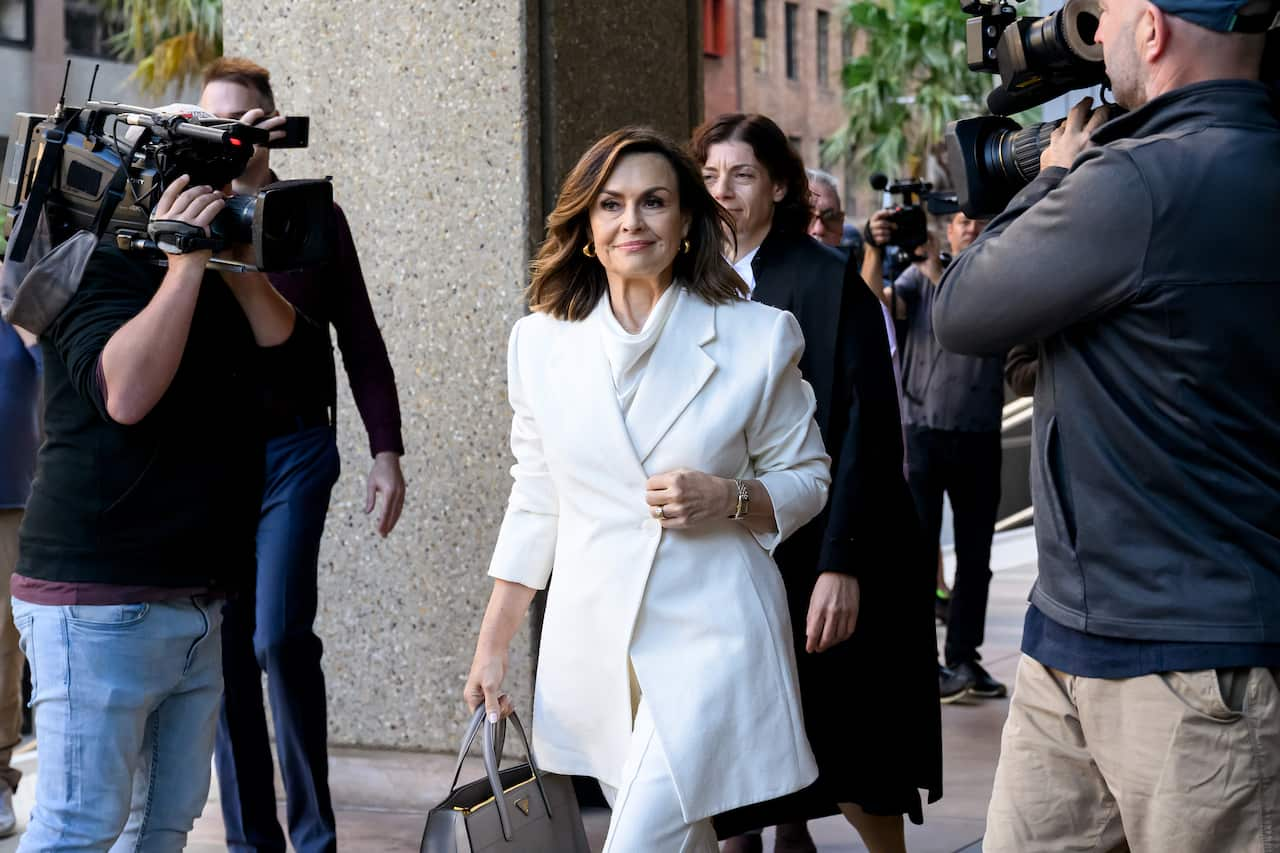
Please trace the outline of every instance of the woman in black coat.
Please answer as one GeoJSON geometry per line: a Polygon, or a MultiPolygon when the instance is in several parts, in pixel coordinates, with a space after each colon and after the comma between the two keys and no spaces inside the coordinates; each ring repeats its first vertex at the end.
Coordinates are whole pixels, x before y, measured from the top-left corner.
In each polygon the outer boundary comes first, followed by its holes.
{"type": "MultiPolygon", "coordinates": [[[[775,555],[787,588],[796,646],[807,733],[822,772],[816,784],[798,794],[721,815],[716,822],[722,838],[764,826],[796,823],[841,812],[853,823],[872,853],[904,850],[902,814],[922,822],[919,788],[927,790],[930,803],[941,796],[941,739],[932,597],[935,553],[925,548],[903,470],[903,447],[896,390],[881,306],[842,255],[806,236],[810,199],[803,165],[780,129],[768,117],[736,114],[721,117],[696,131],[692,146],[710,190],[734,217],[737,242],[731,259],[758,301],[792,312],[804,332],[806,347],[799,366],[817,396],[815,417],[832,461],[832,486],[827,510],[779,547],[775,555]]],[[[792,825],[790,837],[806,835],[792,825]]]]}

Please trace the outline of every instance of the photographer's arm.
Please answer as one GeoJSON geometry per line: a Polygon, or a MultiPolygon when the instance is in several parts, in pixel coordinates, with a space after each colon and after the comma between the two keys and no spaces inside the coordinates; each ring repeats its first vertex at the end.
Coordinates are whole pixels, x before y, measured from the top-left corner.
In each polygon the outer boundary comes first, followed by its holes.
{"type": "MultiPolygon", "coordinates": [[[[221,271],[222,277],[237,300],[250,324],[256,343],[261,347],[274,347],[285,343],[292,335],[297,315],[290,303],[278,294],[264,273],[233,273],[221,271]]],[[[269,159],[270,149],[260,145],[254,147],[254,153],[244,171],[232,184],[233,193],[255,196],[261,188],[271,180],[269,159]]],[[[270,139],[276,140],[284,137],[283,126],[286,118],[279,115],[268,116],[262,108],[254,108],[244,113],[239,119],[240,123],[270,131],[270,139]]],[[[251,247],[239,244],[230,251],[230,258],[251,266],[255,260],[251,247]]]]}
{"type": "MultiPolygon", "coordinates": [[[[170,255],[168,270],[159,288],[144,308],[114,332],[103,347],[98,365],[102,395],[107,415],[120,424],[136,424],[150,412],[167,391],[176,373],[184,351],[209,252],[193,252],[183,255],[170,255]]],[[[223,196],[208,187],[188,188],[189,180],[184,176],[170,184],[156,207],[155,218],[181,221],[202,227],[208,226],[224,206],[223,196]]]]}
{"type": "Polygon", "coordinates": [[[956,352],[1000,355],[1015,345],[1044,338],[1131,297],[1140,281],[1155,211],[1145,179],[1127,152],[1111,147],[1092,147],[1092,134],[1111,114],[1106,106],[1093,111],[1091,97],[1076,103],[1041,156],[1041,174],[1018,194],[969,249],[959,255],[943,277],[934,307],[934,331],[943,346],[956,352]]]}
{"type": "Polygon", "coordinates": [[[933,325],[940,344],[952,351],[973,354],[1002,354],[1014,345],[1042,339],[1132,297],[1140,283],[1154,216],[1153,204],[1141,173],[1125,150],[1098,147],[1083,154],[1069,174],[1057,167],[1044,170],[945,272],[934,306],[933,325]]]}
{"type": "MultiPolygon", "coordinates": [[[[892,238],[894,226],[890,218],[890,211],[881,210],[873,214],[867,225],[864,236],[865,249],[860,272],[863,280],[876,298],[892,311],[895,309],[892,303],[892,289],[884,284],[883,265],[885,247],[892,238]]],[[[900,303],[897,307],[897,319],[905,319],[905,306],[900,303]]]]}
{"type": "Polygon", "coordinates": [[[297,316],[294,307],[276,291],[265,274],[259,272],[249,273],[233,273],[223,271],[221,275],[236,299],[249,322],[258,347],[274,347],[285,343],[292,336],[297,316]]]}

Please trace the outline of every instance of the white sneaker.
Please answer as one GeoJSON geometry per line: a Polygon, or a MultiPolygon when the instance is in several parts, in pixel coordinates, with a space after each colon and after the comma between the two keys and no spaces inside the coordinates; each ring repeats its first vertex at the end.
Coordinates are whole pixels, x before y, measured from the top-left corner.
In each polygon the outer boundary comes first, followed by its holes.
{"type": "Polygon", "coordinates": [[[17,831],[17,820],[13,803],[13,793],[7,786],[0,783],[0,838],[12,836],[17,831]]]}

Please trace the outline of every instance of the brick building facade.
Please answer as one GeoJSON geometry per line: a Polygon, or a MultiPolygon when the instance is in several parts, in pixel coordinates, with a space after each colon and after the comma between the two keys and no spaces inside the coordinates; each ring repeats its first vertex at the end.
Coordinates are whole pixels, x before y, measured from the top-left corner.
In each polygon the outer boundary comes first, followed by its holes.
{"type": "Polygon", "coordinates": [[[827,169],[841,181],[847,216],[855,221],[867,212],[855,210],[859,185],[852,197],[846,184],[860,178],[845,162],[824,160],[819,150],[844,124],[847,118],[843,107],[841,71],[854,50],[843,23],[847,0],[704,0],[704,99],[707,118],[727,112],[758,112],[773,118],[794,143],[807,166],[827,169]]]}

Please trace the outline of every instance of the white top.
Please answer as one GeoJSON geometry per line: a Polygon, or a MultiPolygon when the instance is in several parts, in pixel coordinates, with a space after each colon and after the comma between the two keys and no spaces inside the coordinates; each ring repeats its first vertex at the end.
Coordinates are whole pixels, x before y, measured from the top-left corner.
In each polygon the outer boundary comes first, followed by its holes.
{"type": "Polygon", "coordinates": [[[678,282],[673,282],[663,293],[648,315],[641,330],[634,334],[626,332],[613,313],[608,292],[603,295],[596,308],[605,352],[609,365],[615,390],[624,416],[628,413],[653,350],[684,289],[678,282]]]}
{"type": "Polygon", "coordinates": [[[759,246],[749,252],[735,263],[731,261],[733,268],[748,286],[748,298],[752,298],[756,284],[754,272],[751,265],[754,258],[759,250],[759,246]]]}

